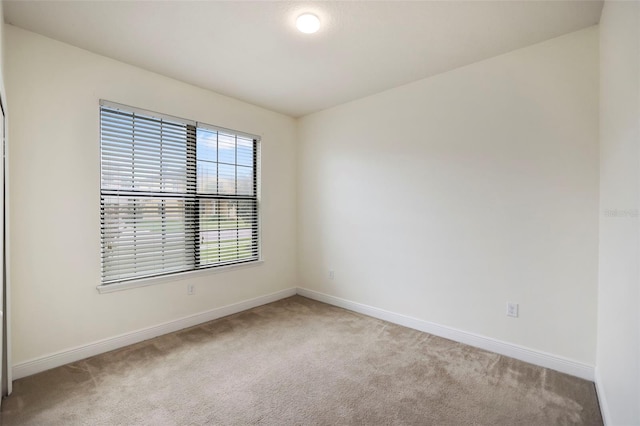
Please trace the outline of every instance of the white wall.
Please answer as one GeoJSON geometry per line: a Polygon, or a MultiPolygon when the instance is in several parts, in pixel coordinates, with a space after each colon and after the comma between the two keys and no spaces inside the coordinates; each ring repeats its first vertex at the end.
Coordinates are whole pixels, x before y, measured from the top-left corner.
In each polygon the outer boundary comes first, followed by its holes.
{"type": "Polygon", "coordinates": [[[640,6],[638,2],[608,2],[603,9],[600,25],[600,198],[600,222],[597,365],[597,378],[601,403],[606,420],[612,425],[640,425],[640,416],[640,282],[638,263],[640,256],[638,218],[640,182],[640,6]]]}
{"type": "Polygon", "coordinates": [[[595,360],[598,214],[598,27],[593,27],[305,117],[299,122],[298,223],[300,274],[303,286],[324,293],[593,365],[595,360]],[[520,303],[520,319],[505,317],[506,301],[520,303]],[[335,270],[335,280],[328,280],[328,269],[335,270]]]}
{"type": "Polygon", "coordinates": [[[13,333],[13,360],[16,364],[53,353],[211,309],[295,286],[296,205],[295,190],[295,120],[287,117],[143,70],[7,25],[7,89],[11,110],[11,249],[13,333]],[[101,98],[120,103],[256,134],[262,135],[262,246],[265,262],[262,266],[108,294],[98,294],[96,287],[100,282],[99,149],[99,103],[101,98]],[[195,283],[196,296],[187,296],[186,287],[188,282],[195,283]]]}

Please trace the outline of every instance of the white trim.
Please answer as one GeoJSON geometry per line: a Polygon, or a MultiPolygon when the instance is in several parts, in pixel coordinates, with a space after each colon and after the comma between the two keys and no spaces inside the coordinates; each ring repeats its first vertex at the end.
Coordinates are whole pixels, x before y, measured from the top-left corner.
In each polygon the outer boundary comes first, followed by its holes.
{"type": "Polygon", "coordinates": [[[588,380],[594,381],[594,367],[586,364],[555,355],[472,333],[445,326],[366,305],[304,288],[297,288],[297,294],[315,300],[390,322],[465,344],[517,359],[526,362],[588,380]]]}
{"type": "Polygon", "coordinates": [[[93,356],[179,330],[240,312],[285,298],[293,296],[297,293],[295,287],[284,290],[192,315],[128,333],[87,344],[23,362],[12,366],[14,380],[93,356]]]}
{"type": "MultiPolygon", "coordinates": [[[[87,344],[23,362],[12,366],[12,375],[14,380],[139,342],[253,308],[298,294],[305,297],[373,317],[493,352],[592,381],[595,377],[594,367],[589,365],[547,353],[426,321],[340,298],[304,288],[289,288],[278,292],[243,301],[185,317],[154,326],[87,344]]],[[[605,397],[599,380],[595,380],[605,424],[609,416],[605,397]]]]}
{"type": "Polygon", "coordinates": [[[598,368],[596,366],[595,373],[595,384],[597,396],[603,420],[605,426],[609,425],[613,425],[611,420],[611,416],[607,401],[606,394],[598,368]]]}
{"type": "Polygon", "coordinates": [[[6,309],[4,313],[6,324],[6,353],[7,357],[5,361],[7,366],[7,390],[9,396],[12,392],[13,388],[12,357],[12,328],[11,287],[11,225],[10,202],[11,198],[10,191],[10,173],[9,160],[10,156],[9,131],[10,127],[9,120],[9,112],[6,103],[6,93],[4,87],[4,73],[0,79],[2,86],[0,90],[4,113],[4,129],[5,135],[4,146],[5,150],[4,167],[4,197],[5,247],[4,253],[5,259],[5,293],[6,309]]]}
{"type": "Polygon", "coordinates": [[[152,277],[138,279],[134,280],[101,285],[95,286],[100,294],[108,293],[135,288],[143,287],[158,284],[179,280],[190,279],[217,273],[228,272],[234,270],[260,266],[265,262],[262,259],[253,261],[195,270],[152,277]]]}
{"type": "Polygon", "coordinates": [[[166,120],[186,125],[196,126],[196,121],[182,118],[170,115],[140,108],[126,105],[102,99],[100,99],[99,102],[100,106],[121,111],[125,113],[131,113],[157,119],[166,120]]]}

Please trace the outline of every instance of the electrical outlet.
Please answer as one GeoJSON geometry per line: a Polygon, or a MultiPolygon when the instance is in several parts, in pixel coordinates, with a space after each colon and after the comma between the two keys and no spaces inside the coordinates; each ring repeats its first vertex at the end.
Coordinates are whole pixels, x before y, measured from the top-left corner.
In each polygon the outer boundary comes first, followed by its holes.
{"type": "Polygon", "coordinates": [[[334,280],[335,276],[334,272],[333,270],[329,270],[328,276],[330,280],[334,280]]]}
{"type": "Polygon", "coordinates": [[[507,316],[513,317],[517,318],[519,314],[519,305],[516,303],[511,302],[507,302],[507,313],[506,311],[507,316]]]}
{"type": "Polygon", "coordinates": [[[195,288],[194,284],[188,284],[187,287],[187,294],[190,295],[194,295],[195,293],[195,288]]]}

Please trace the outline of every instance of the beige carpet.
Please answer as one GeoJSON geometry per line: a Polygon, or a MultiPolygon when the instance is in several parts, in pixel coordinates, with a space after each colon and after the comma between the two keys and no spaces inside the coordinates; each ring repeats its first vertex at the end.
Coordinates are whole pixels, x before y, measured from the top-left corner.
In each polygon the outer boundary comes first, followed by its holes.
{"type": "Polygon", "coordinates": [[[15,381],[13,395],[3,402],[3,425],[188,425],[214,424],[325,425],[359,424],[376,425],[598,425],[602,424],[593,383],[313,301],[297,296],[291,298],[15,381]]]}

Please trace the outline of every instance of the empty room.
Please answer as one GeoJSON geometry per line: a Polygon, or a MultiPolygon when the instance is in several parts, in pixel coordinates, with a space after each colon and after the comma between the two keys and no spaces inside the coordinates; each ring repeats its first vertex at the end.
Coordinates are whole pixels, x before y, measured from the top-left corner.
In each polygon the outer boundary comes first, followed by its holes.
{"type": "Polygon", "coordinates": [[[0,343],[1,425],[15,425],[640,425],[640,2],[587,0],[413,1],[62,1],[2,0],[0,14],[0,122],[2,139],[0,231],[0,343]]]}

